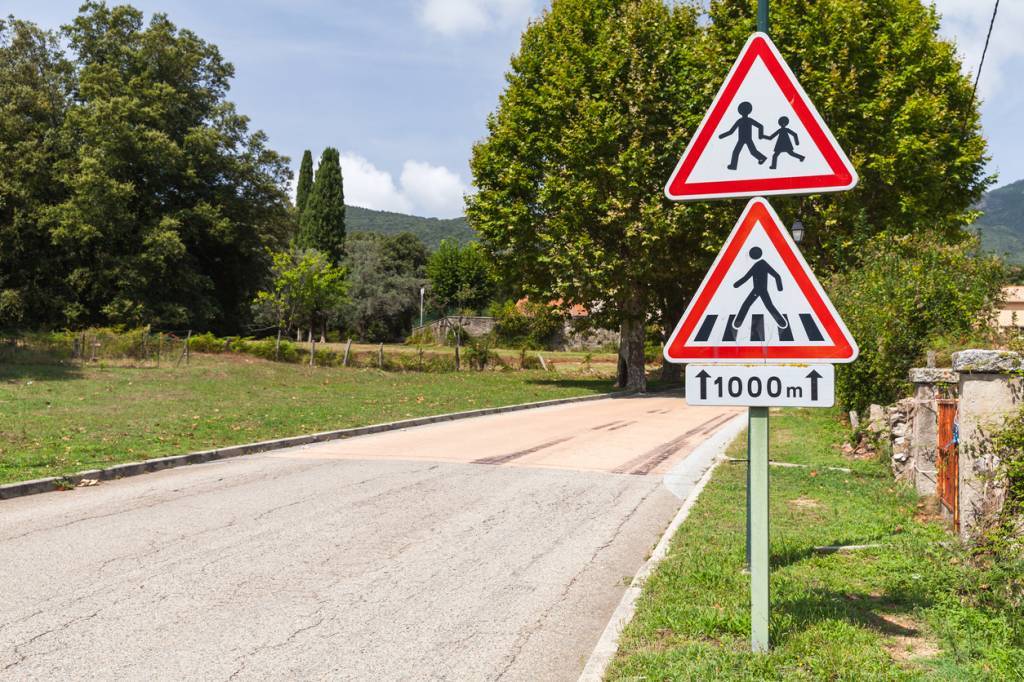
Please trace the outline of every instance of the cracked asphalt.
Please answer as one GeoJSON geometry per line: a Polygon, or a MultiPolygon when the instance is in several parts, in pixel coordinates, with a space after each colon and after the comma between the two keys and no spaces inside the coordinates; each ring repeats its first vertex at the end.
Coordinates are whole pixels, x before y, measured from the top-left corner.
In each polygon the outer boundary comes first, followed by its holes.
{"type": "Polygon", "coordinates": [[[0,679],[202,680],[257,679],[426,680],[571,680],[577,677],[626,586],[681,504],[663,484],[663,475],[738,411],[730,408],[693,408],[674,395],[604,400],[445,423],[165,471],[91,487],[0,502],[0,679]]]}

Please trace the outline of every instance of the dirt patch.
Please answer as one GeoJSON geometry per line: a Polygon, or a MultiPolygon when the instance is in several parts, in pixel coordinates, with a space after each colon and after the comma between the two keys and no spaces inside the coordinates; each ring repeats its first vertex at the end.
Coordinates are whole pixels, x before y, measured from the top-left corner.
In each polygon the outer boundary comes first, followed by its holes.
{"type": "Polygon", "coordinates": [[[941,522],[945,522],[948,520],[944,517],[941,502],[937,496],[932,495],[923,498],[917,503],[914,515],[914,520],[922,523],[941,522]]]}
{"type": "Polygon", "coordinates": [[[936,641],[922,633],[920,623],[909,616],[904,614],[878,614],[878,618],[889,626],[882,629],[892,633],[888,638],[884,646],[894,661],[903,662],[929,658],[938,655],[941,651],[936,641]]]}
{"type": "Polygon", "coordinates": [[[823,506],[821,502],[815,499],[803,496],[796,498],[788,501],[788,505],[797,509],[819,509],[823,506]]]}

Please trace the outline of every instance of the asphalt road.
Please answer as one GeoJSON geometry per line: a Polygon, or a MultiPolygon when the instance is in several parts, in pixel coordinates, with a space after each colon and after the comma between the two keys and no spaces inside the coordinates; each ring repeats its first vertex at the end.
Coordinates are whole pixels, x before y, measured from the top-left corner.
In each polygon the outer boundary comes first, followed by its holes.
{"type": "Polygon", "coordinates": [[[80,489],[0,502],[0,679],[124,679],[569,680],[576,678],[625,588],[681,504],[664,484],[664,474],[684,466],[687,453],[739,412],[733,408],[690,408],[678,397],[657,396],[596,401],[451,422],[171,470],[80,489]]]}

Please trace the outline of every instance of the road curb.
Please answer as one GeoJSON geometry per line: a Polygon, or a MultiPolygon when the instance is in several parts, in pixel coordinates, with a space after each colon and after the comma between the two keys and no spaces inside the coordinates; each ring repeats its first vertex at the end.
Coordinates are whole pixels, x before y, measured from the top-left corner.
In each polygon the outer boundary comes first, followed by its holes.
{"type": "Polygon", "coordinates": [[[618,649],[619,639],[624,629],[634,616],[637,602],[642,592],[643,585],[667,554],[673,536],[685,520],[719,464],[725,461],[724,452],[726,448],[746,426],[747,414],[740,414],[725,424],[666,475],[664,483],[674,494],[678,495],[685,490],[685,498],[680,508],[660,539],[651,555],[632,579],[593,650],[579,678],[579,682],[601,682],[618,649]]]}
{"type": "Polygon", "coordinates": [[[120,464],[106,468],[82,471],[71,474],[0,485],[0,500],[72,488],[84,480],[106,481],[184,466],[293,447],[421,426],[443,422],[574,403],[636,396],[635,392],[620,392],[589,395],[450,413],[385,423],[283,438],[120,464]]]}

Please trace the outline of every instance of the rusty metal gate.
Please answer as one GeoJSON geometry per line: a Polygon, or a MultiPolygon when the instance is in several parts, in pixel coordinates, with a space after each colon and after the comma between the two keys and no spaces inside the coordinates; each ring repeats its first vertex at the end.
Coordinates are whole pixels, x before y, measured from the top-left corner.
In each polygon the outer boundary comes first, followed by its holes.
{"type": "Polygon", "coordinates": [[[959,530],[958,485],[959,476],[958,455],[958,426],[957,421],[958,401],[954,399],[937,399],[938,417],[937,470],[937,493],[942,504],[952,516],[954,528],[959,530]]]}

